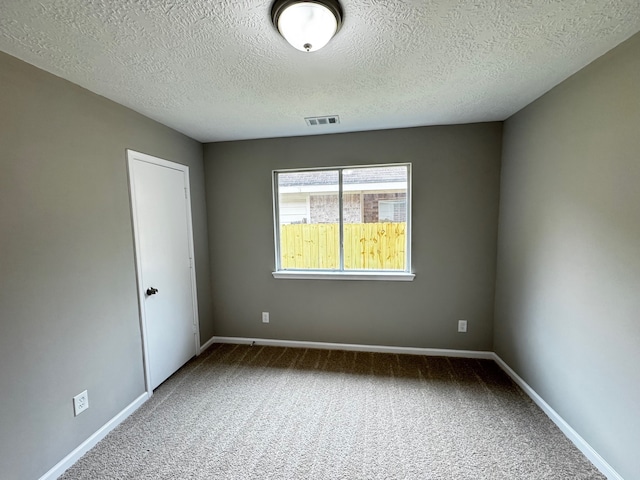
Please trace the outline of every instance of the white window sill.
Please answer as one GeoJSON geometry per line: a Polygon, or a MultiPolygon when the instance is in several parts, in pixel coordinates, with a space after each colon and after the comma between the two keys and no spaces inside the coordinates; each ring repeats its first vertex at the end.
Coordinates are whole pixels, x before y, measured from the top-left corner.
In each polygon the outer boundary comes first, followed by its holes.
{"type": "Polygon", "coordinates": [[[354,272],[311,271],[297,271],[288,270],[272,272],[273,277],[277,279],[294,279],[298,280],[303,279],[326,280],[360,280],[399,281],[413,281],[415,274],[403,272],[382,272],[378,271],[372,272],[366,272],[362,271],[354,272]]]}

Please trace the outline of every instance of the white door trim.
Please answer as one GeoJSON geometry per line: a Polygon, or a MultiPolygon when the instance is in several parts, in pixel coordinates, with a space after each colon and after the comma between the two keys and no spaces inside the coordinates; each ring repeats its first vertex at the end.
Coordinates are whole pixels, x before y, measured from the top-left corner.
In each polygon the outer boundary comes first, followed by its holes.
{"type": "Polygon", "coordinates": [[[141,282],[142,274],[142,266],[138,252],[140,251],[137,208],[133,173],[133,162],[137,160],[183,172],[185,176],[185,188],[187,217],[189,252],[191,264],[190,271],[193,309],[194,315],[193,321],[194,337],[194,353],[199,356],[200,350],[199,317],[198,316],[193,235],[189,170],[188,166],[166,160],[129,149],[127,149],[127,160],[130,200],[134,243],[134,252],[136,272],[136,280],[143,353],[143,364],[145,376],[145,389],[150,397],[153,393],[149,365],[148,336],[143,287],[141,282]]]}

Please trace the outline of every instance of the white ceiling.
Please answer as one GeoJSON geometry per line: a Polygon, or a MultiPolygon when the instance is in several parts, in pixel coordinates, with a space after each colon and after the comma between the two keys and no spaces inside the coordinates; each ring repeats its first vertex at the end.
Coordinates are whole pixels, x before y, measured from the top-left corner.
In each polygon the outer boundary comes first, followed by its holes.
{"type": "Polygon", "coordinates": [[[287,44],[271,25],[269,0],[0,0],[0,50],[113,100],[203,142],[503,120],[640,29],[640,0],[341,0],[345,16],[342,29],[324,49],[311,53],[300,52],[287,44]],[[340,125],[308,127],[303,117],[339,114],[340,125]]]}

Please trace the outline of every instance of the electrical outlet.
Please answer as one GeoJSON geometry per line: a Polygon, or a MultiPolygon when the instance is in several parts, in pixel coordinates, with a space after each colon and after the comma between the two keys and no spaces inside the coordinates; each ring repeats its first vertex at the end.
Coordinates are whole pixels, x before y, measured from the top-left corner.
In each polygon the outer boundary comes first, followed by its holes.
{"type": "Polygon", "coordinates": [[[81,393],[73,397],[74,412],[74,416],[77,416],[84,411],[89,408],[88,394],[87,389],[81,393]]]}
{"type": "Polygon", "coordinates": [[[269,312],[262,312],[262,323],[269,323],[269,312]]]}
{"type": "Polygon", "coordinates": [[[458,323],[458,332],[465,333],[467,332],[467,320],[459,320],[458,323]]]}

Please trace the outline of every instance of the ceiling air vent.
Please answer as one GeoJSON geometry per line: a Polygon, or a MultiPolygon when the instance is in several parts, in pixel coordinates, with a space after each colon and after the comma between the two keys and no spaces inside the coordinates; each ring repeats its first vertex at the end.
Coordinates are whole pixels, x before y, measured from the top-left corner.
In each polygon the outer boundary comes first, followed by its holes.
{"type": "Polygon", "coordinates": [[[310,117],[306,117],[305,120],[308,126],[331,125],[339,124],[340,120],[338,115],[329,115],[331,116],[310,117]]]}

